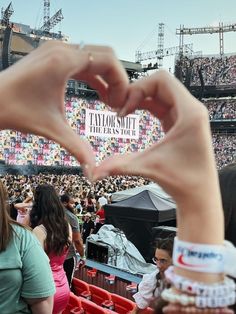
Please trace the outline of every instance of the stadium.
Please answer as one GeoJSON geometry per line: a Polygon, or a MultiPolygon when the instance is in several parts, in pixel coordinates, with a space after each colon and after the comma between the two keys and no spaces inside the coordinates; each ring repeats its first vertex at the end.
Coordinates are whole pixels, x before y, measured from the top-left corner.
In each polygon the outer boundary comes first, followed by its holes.
{"type": "MultiPolygon", "coordinates": [[[[227,55],[195,56],[189,45],[187,45],[165,49],[161,41],[164,33],[164,27],[160,22],[158,37],[159,43],[158,50],[147,53],[141,53],[137,54],[136,62],[122,61],[131,80],[145,75],[161,66],[160,62],[165,55],[176,54],[175,74],[191,92],[194,96],[202,100],[208,109],[211,123],[216,160],[219,169],[235,160],[235,133],[236,105],[235,101],[236,79],[234,64],[236,58],[235,54],[227,55]],[[142,64],[142,61],[151,60],[158,57],[159,63],[149,63],[148,66],[142,64]]],[[[89,110],[94,110],[94,114],[100,111],[106,116],[112,112],[99,100],[95,91],[90,89],[85,83],[71,80],[68,82],[65,103],[66,116],[72,128],[82,137],[87,139],[95,150],[97,164],[107,156],[117,153],[133,152],[143,150],[160,139],[163,135],[159,122],[147,112],[140,111],[135,113],[136,123],[136,135],[132,136],[130,130],[123,128],[124,136],[105,134],[102,129],[98,133],[89,131],[89,110]],[[145,126],[141,125],[145,120],[145,126]]],[[[56,144],[46,139],[9,130],[1,132],[0,151],[0,160],[1,164],[23,166],[23,165],[72,167],[79,166],[76,160],[63,149],[56,144]]],[[[1,50],[0,69],[5,69],[45,41],[55,39],[67,42],[68,38],[60,33],[51,33],[49,25],[59,21],[62,14],[60,9],[56,15],[39,30],[32,29],[27,25],[9,22],[12,8],[10,4],[6,9],[2,19],[0,33],[1,39],[0,46],[1,50]]]]}
{"type": "MultiPolygon", "coordinates": [[[[187,281],[186,287],[182,288],[181,280],[168,273],[170,278],[168,284],[161,268],[164,264],[172,265],[172,260],[173,240],[177,233],[176,213],[179,203],[150,179],[139,176],[118,175],[104,178],[92,183],[84,176],[82,165],[60,145],[44,137],[12,130],[0,130],[0,178],[7,188],[10,201],[4,201],[12,219],[37,231],[40,235],[39,239],[50,260],[52,270],[59,273],[64,267],[63,274],[69,292],[67,304],[59,314],[75,313],[108,314],[116,313],[145,314],[163,313],[158,304],[154,303],[157,291],[159,300],[162,290],[169,288],[169,282],[176,285],[179,291],[190,292],[186,302],[176,296],[175,301],[185,307],[194,304],[199,308],[204,307],[195,294],[191,291],[194,281],[187,281]],[[71,240],[66,239],[66,244],[54,260],[53,250],[48,253],[47,231],[44,225],[42,213],[35,214],[37,210],[45,210],[44,215],[60,232],[59,241],[69,233],[67,225],[71,225],[71,240]],[[148,303],[139,301],[142,284],[144,277],[154,273],[155,281],[148,303]],[[66,254],[70,255],[71,245],[74,256],[69,256],[73,261],[73,270],[68,277],[65,267],[66,254]],[[55,204],[64,211],[62,215],[45,214],[47,206],[53,213],[55,204]],[[172,249],[153,245],[157,238],[160,242],[171,241],[172,249]],[[56,266],[58,256],[64,258],[58,270],[56,266]],[[60,227],[67,221],[65,228],[60,227]],[[194,301],[190,299],[194,294],[194,301]],[[72,237],[77,234],[76,240],[72,237]]],[[[143,52],[137,49],[135,62],[120,59],[131,84],[144,77],[148,77],[163,67],[163,59],[170,56],[174,57],[174,75],[188,90],[192,95],[203,103],[208,112],[215,158],[218,172],[228,165],[236,162],[236,53],[224,53],[224,33],[236,31],[236,24],[227,24],[219,23],[219,26],[186,28],[182,26],[176,29],[176,34],[179,38],[179,46],[164,48],[165,23],[158,23],[157,50],[143,52]],[[219,34],[219,54],[204,54],[194,51],[193,45],[184,43],[184,35],[219,34]]],[[[71,127],[81,138],[87,140],[93,149],[97,166],[109,156],[144,151],[165,137],[160,121],[148,111],[138,110],[124,117],[120,117],[109,107],[99,99],[98,93],[85,82],[69,79],[66,86],[64,102],[65,116],[71,127]]],[[[39,28],[32,28],[28,25],[11,21],[13,10],[12,2],[3,10],[0,22],[0,71],[6,70],[46,41],[59,41],[70,43],[69,38],[61,32],[52,32],[53,27],[63,19],[61,8],[50,18],[50,0],[44,0],[44,24],[39,28]]],[[[228,305],[235,305],[235,296],[226,296],[224,292],[220,301],[213,295],[208,296],[211,287],[200,282],[213,305],[207,307],[226,309],[228,305]],[[219,302],[224,298],[227,306],[222,306],[219,302]]],[[[216,290],[227,284],[227,280],[215,283],[216,290]]],[[[229,279],[231,292],[236,295],[235,285],[229,279]]],[[[199,295],[205,300],[205,296],[199,295]]]]}

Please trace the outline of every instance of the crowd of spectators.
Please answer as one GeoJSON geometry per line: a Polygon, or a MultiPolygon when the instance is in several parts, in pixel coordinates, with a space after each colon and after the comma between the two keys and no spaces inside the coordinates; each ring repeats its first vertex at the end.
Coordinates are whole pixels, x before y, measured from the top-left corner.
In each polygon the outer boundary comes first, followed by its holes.
{"type": "Polygon", "coordinates": [[[18,198],[21,202],[28,197],[32,197],[35,187],[40,184],[52,184],[59,195],[68,194],[75,200],[75,206],[78,211],[78,213],[95,212],[99,207],[97,203],[102,198],[106,198],[109,204],[111,193],[149,184],[150,181],[141,177],[122,176],[110,177],[103,179],[92,184],[87,179],[87,178],[81,175],[59,175],[49,174],[27,175],[12,175],[9,174],[5,175],[1,175],[0,178],[7,188],[10,201],[14,203],[18,198]]]}
{"type": "Polygon", "coordinates": [[[188,69],[192,69],[191,70],[190,86],[201,86],[201,82],[199,74],[199,69],[201,72],[203,81],[205,86],[228,85],[236,85],[236,55],[232,55],[230,56],[226,56],[222,57],[218,56],[204,56],[191,58],[185,57],[178,65],[182,67],[181,72],[182,70],[182,77],[186,78],[188,69]]]}
{"type": "Polygon", "coordinates": [[[210,120],[232,120],[236,119],[236,99],[218,98],[220,99],[214,99],[206,100],[206,99],[203,101],[207,108],[209,113],[210,120]]]}
{"type": "Polygon", "coordinates": [[[213,137],[212,138],[213,142],[213,146],[215,151],[216,160],[217,164],[217,168],[220,169],[227,165],[228,164],[235,162],[236,158],[236,138],[235,134],[230,134],[224,133],[226,134],[220,133],[213,133],[213,137]]]}

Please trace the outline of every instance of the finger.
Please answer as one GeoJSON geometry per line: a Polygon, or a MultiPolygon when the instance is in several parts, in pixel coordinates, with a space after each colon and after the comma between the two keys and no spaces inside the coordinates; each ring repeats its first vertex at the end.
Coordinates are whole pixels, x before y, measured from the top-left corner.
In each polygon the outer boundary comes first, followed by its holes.
{"type": "Polygon", "coordinates": [[[151,110],[151,113],[158,114],[161,106],[162,106],[162,112],[165,107],[167,111],[181,100],[185,99],[189,94],[179,81],[166,72],[164,71],[160,71],[155,74],[149,77],[135,82],[130,86],[128,95],[126,103],[119,114],[120,115],[125,115],[128,113],[132,112],[137,108],[142,109],[146,109],[151,110]],[[153,100],[150,102],[149,100],[153,100]]]}
{"type": "Polygon", "coordinates": [[[80,75],[80,80],[87,82],[89,82],[89,86],[98,92],[100,100],[104,102],[104,103],[108,103],[108,85],[99,75],[93,76],[94,75],[83,74],[85,75],[80,75]]]}
{"type": "Polygon", "coordinates": [[[77,66],[71,74],[72,77],[80,78],[80,74],[83,78],[84,75],[99,75],[108,85],[109,93],[108,104],[112,107],[119,107],[121,103],[123,104],[126,99],[127,95],[127,90],[129,82],[127,74],[124,68],[120,62],[116,57],[112,49],[105,46],[102,52],[98,52],[96,47],[93,51],[93,46],[91,46],[91,51],[84,49],[79,50],[77,49],[71,49],[72,57],[74,64],[77,64],[77,66]],[[82,62],[83,60],[83,64],[78,65],[78,61],[80,57],[82,62]]]}
{"type": "Polygon", "coordinates": [[[63,147],[76,158],[83,168],[87,177],[91,180],[91,174],[95,166],[95,157],[91,147],[88,142],[82,139],[76,134],[65,120],[57,119],[57,124],[53,123],[45,136],[50,139],[58,143],[63,147]]]}
{"type": "Polygon", "coordinates": [[[92,77],[99,75],[107,85],[107,103],[112,107],[120,107],[125,101],[127,97],[127,91],[129,82],[127,74],[121,63],[116,57],[112,49],[108,47],[89,46],[85,49],[78,49],[79,45],[71,45],[59,42],[50,42],[41,46],[37,52],[39,55],[41,52],[41,57],[48,66],[49,72],[53,71],[57,71],[56,79],[61,82],[71,78],[79,79],[85,77],[88,84],[92,83],[96,85],[100,88],[99,92],[104,96],[104,85],[98,84],[98,80],[93,80],[92,77]]]}
{"type": "Polygon", "coordinates": [[[150,171],[150,168],[145,166],[146,162],[145,158],[148,157],[148,150],[144,151],[130,154],[120,155],[115,155],[106,159],[106,160],[102,162],[99,166],[94,169],[93,174],[93,181],[109,176],[124,175],[132,175],[136,176],[141,175],[145,177],[152,178],[153,171],[150,171]]]}

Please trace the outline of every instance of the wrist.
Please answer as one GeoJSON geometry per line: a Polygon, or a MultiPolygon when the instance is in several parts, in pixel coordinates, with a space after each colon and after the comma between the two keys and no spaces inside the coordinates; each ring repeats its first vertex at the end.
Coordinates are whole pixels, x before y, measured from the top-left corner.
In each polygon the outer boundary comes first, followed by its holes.
{"type": "MultiPolygon", "coordinates": [[[[0,87],[0,117],[0,130],[9,129],[13,128],[14,127],[10,122],[10,118],[14,112],[14,105],[13,105],[16,101],[17,97],[15,97],[16,91],[15,93],[14,80],[9,79],[9,70],[7,70],[8,72],[4,71],[0,73],[0,78],[1,82],[0,87]]],[[[11,73],[12,76],[15,73],[11,73]]]]}

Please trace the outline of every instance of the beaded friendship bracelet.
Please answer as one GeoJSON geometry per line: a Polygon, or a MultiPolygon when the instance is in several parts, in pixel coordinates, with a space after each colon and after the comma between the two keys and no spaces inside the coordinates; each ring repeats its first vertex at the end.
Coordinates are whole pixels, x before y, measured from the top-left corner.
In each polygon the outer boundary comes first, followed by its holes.
{"type": "Polygon", "coordinates": [[[165,271],[165,276],[166,280],[172,284],[175,288],[181,291],[200,296],[211,297],[226,297],[234,292],[235,292],[236,288],[235,282],[231,279],[227,277],[222,281],[220,282],[209,285],[202,283],[196,282],[186,278],[179,275],[174,272],[174,268],[175,267],[171,266],[165,271]]]}
{"type": "Polygon", "coordinates": [[[169,288],[164,290],[161,295],[164,300],[169,302],[172,303],[178,303],[184,306],[193,305],[194,305],[199,308],[222,308],[235,304],[236,298],[236,296],[234,292],[227,296],[223,297],[210,297],[196,296],[184,294],[180,294],[172,288],[169,288]]]}

